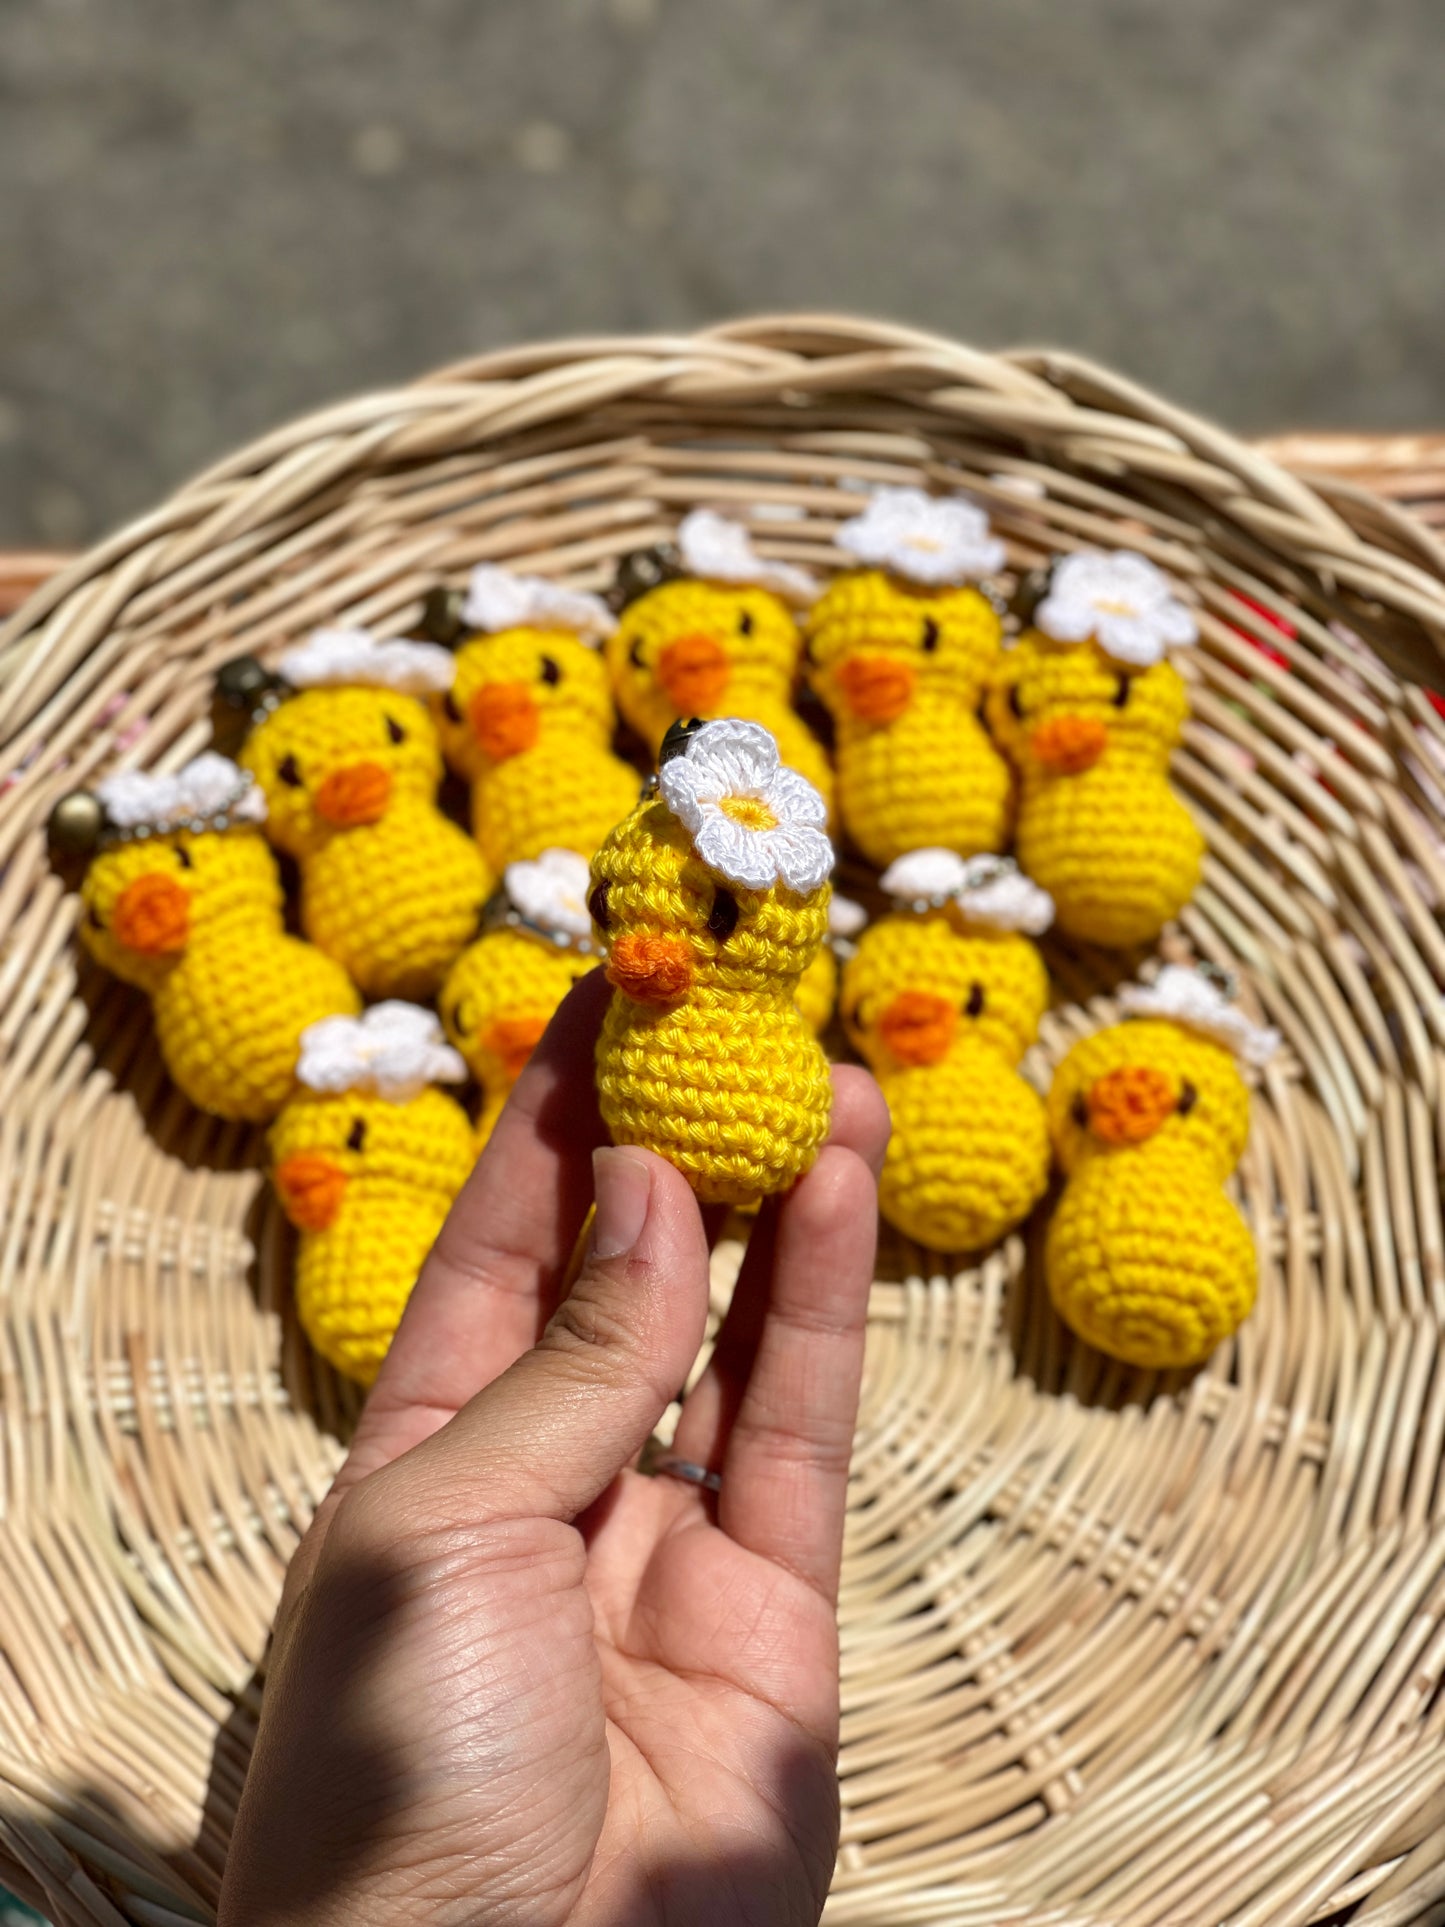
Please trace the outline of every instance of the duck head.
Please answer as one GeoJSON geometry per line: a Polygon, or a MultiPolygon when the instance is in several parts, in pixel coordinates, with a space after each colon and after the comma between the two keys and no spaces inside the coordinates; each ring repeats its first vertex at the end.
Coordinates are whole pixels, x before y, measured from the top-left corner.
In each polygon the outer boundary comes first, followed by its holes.
{"type": "Polygon", "coordinates": [[[1213,1177],[1222,1183],[1240,1160],[1248,1136],[1249,1094],[1231,1051],[1223,1044],[1163,1019],[1141,1018],[1112,1026],[1077,1042],[1058,1065],[1048,1099],[1049,1124],[1060,1163],[1067,1174],[1089,1159],[1122,1155],[1141,1146],[1174,1142],[1194,1148],[1213,1177]]]}
{"type": "Polygon", "coordinates": [[[1009,931],[961,931],[946,910],[926,915],[888,915],[864,932],[843,971],[840,1003],[845,1027],[855,1048],[878,1073],[940,1065],[961,1044],[970,1039],[998,1051],[1007,1062],[1016,1064],[1034,1038],[1048,998],[1047,975],[1036,948],[1025,937],[1009,931]]]}
{"type": "Polygon", "coordinates": [[[502,928],[489,931],[464,951],[448,975],[438,1003],[447,1038],[459,1052],[489,1099],[509,1089],[523,1070],[557,1008],[577,981],[598,965],[598,959],[556,947],[520,930],[502,928]]]}
{"type": "Polygon", "coordinates": [[[271,1128],[268,1141],[274,1184],[287,1216],[298,1229],[313,1234],[335,1225],[348,1199],[374,1180],[423,1194],[438,1192],[450,1198],[460,1188],[472,1163],[472,1129],[461,1106],[444,1092],[429,1086],[402,1101],[395,1101],[370,1090],[326,1093],[303,1089],[290,1099],[271,1128]]]}
{"type": "Polygon", "coordinates": [[[885,728],[920,703],[934,697],[970,710],[975,709],[1002,644],[1002,619],[987,596],[973,586],[931,589],[877,569],[854,571],[839,578],[815,604],[808,620],[806,661],[812,686],[837,720],[885,728]]]}
{"type": "Polygon", "coordinates": [[[526,753],[545,737],[562,733],[577,741],[605,744],[611,733],[615,715],[602,653],[563,628],[520,626],[469,636],[458,648],[453,687],[437,699],[437,714],[448,762],[472,781],[489,768],[526,753]]]}
{"type": "Polygon", "coordinates": [[[640,734],[655,743],[675,718],[746,714],[753,700],[787,702],[796,680],[803,639],[793,615],[784,599],[763,586],[682,579],[663,582],[626,603],[605,649],[621,712],[640,734]]]}
{"type": "Polygon", "coordinates": [[[987,714],[992,733],[1017,767],[1051,777],[1070,777],[1089,771],[1110,751],[1152,755],[1163,761],[1179,738],[1188,709],[1187,686],[1168,659],[1138,669],[1108,656],[1095,642],[1059,644],[1035,630],[1027,630],[998,661],[987,697],[987,714]]]}

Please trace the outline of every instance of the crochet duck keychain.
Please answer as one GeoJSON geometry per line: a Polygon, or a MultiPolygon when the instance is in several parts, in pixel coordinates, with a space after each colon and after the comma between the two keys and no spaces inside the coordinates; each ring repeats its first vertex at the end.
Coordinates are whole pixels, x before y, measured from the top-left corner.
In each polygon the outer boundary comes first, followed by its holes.
{"type": "Polygon", "coordinates": [[[460,1103],[434,1086],[464,1080],[467,1069],[445,1042],[434,1013],[394,1000],[375,1005],[359,1018],[333,1017],[311,1026],[302,1039],[297,1091],[278,1116],[269,1135],[273,1182],[287,1215],[300,1233],[294,1290],[300,1321],[313,1347],[342,1373],[369,1386],[381,1364],[425,1257],[473,1163],[472,1126],[460,1103]]]}
{"type": "Polygon", "coordinates": [[[1043,1102],[1016,1068],[1035,1036],[1048,1000],[1048,973],[1030,938],[1042,934],[1052,919],[1051,900],[1008,859],[986,856],[964,859],[945,849],[922,849],[897,860],[880,879],[896,910],[865,930],[843,973],[841,1008],[851,1041],[878,1077],[894,1123],[879,1189],[881,1214],[905,1235],[934,1250],[971,1251],[993,1244],[1027,1215],[1047,1187],[1050,1157],[1043,1102]]]}
{"type": "Polygon", "coordinates": [[[860,515],[842,524],[835,541],[858,566],[840,575],[814,604],[807,625],[810,682],[835,719],[839,815],[853,842],[879,868],[918,847],[945,846],[962,855],[1002,850],[1010,829],[1011,774],[977,717],[981,697],[1002,645],[1002,620],[994,602],[978,583],[1004,566],[1005,550],[981,509],[957,498],[933,498],[914,488],[879,488],[860,515]]]}
{"type": "Polygon", "coordinates": [[[597,1084],[603,1118],[615,1142],[651,1148],[682,1170],[703,1202],[744,1205],[790,1186],[813,1162],[830,1126],[831,1086],[828,1062],[794,1003],[799,981],[825,936],[832,861],[823,798],[803,776],[781,764],[776,742],[762,726],[734,718],[669,731],[655,788],[606,840],[592,861],[591,914],[608,947],[608,977],[615,989],[597,1046],[597,1084]]]}
{"type": "Polygon", "coordinates": [[[66,871],[82,866],[80,942],[100,964],[150,995],[161,1056],[178,1087],[200,1108],[226,1118],[262,1122],[273,1117],[292,1089],[302,1031],[321,1016],[356,1011],[361,1001],[343,969],[312,946],[284,932],[282,882],[261,830],[266,801],[250,774],[216,752],[207,752],[174,773],[119,772],[61,800],[49,820],[52,859],[66,871]]]}
{"type": "Polygon", "coordinates": [[[368,997],[434,995],[448,967],[474,933],[491,883],[480,852],[469,836],[443,816],[435,801],[443,767],[436,731],[423,697],[449,686],[455,669],[450,654],[434,645],[375,639],[363,630],[322,630],[282,655],[274,675],[251,657],[224,666],[217,682],[217,730],[238,724],[245,733],[239,761],[255,776],[267,801],[267,834],[300,865],[302,927],[314,944],[341,963],[368,997]]]}
{"type": "Polygon", "coordinates": [[[1236,1060],[1259,1066],[1270,1059],[1279,1034],[1252,1024],[1234,1004],[1232,993],[1200,970],[1170,964],[1147,986],[1126,986],[1119,999],[1130,1018],[1079,1041],[1059,1063],[1047,1101],[1049,1126],[1066,1185],[1048,1231],[1045,1260],[1048,1288],[1061,1317],[1081,1338],[1117,1359],[1150,1370],[1201,1364],[1247,1317],[1256,1297],[1258,1268],[1252,1233],[1222,1187],[1243,1154],[1249,1130],[1250,1097],[1236,1060]]]}
{"type": "Polygon", "coordinates": [[[487,1142],[508,1096],[556,1010],[573,985],[601,962],[602,947],[595,937],[588,907],[589,871],[587,860],[571,850],[553,849],[536,859],[507,865],[502,890],[488,907],[486,932],[463,952],[449,974],[438,1002],[446,1032],[482,1088],[483,1106],[477,1129],[477,1150],[487,1142]]]}
{"type": "Polygon", "coordinates": [[[1071,936],[1112,948],[1151,943],[1190,899],[1199,882],[1204,846],[1202,834],[1168,782],[1169,758],[1188,712],[1187,687],[1166,653],[1197,641],[1197,624],[1165,575],[1141,554],[1084,552],[1058,560],[1029,626],[998,664],[987,704],[994,733],[1018,769],[1021,787],[1017,827],[1018,859],[1054,898],[1059,927],[1071,936]]]}
{"type": "Polygon", "coordinates": [[[674,720],[737,717],[759,722],[775,737],[783,763],[804,775],[832,806],[833,776],[825,751],[792,707],[803,643],[793,608],[809,603],[818,586],[805,570],[758,554],[744,526],[707,508],[690,511],[678,528],[676,542],[630,555],[620,565],[615,598],[621,614],[606,649],[620,710],[655,755],[674,720]]]}
{"type": "Polygon", "coordinates": [[[639,773],[610,750],[616,717],[600,643],[613,627],[612,614],[600,599],[539,578],[484,564],[473,571],[465,597],[456,606],[444,593],[429,605],[429,631],[456,646],[456,679],[436,700],[447,762],[471,784],[473,831],[489,864],[496,874],[513,861],[537,858],[548,848],[567,848],[589,857],[610,828],[635,805],[640,787],[639,773]]]}

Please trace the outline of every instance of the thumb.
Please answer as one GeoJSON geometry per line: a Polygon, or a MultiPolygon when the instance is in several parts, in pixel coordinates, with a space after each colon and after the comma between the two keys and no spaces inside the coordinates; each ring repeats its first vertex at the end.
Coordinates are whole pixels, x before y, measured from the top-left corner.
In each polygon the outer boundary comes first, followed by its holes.
{"type": "Polygon", "coordinates": [[[403,1486],[410,1518],[432,1516],[438,1524],[455,1515],[461,1491],[469,1524],[521,1516],[572,1520],[594,1502],[638,1452],[687,1375],[703,1339],[708,1303],[709,1247],[696,1199],[682,1174],[662,1159],[642,1149],[608,1147],[594,1151],[595,1217],[587,1252],[575,1283],[547,1325],[538,1343],[427,1440],[373,1478],[403,1486]]]}

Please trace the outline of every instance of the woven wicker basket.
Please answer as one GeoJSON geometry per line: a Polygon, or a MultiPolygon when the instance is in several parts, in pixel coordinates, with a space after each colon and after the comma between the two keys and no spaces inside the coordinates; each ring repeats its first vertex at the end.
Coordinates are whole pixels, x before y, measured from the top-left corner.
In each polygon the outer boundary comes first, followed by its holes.
{"type": "MultiPolygon", "coordinates": [[[[1263,1081],[1240,1191],[1264,1257],[1260,1311],[1199,1376],[1132,1376],[1065,1340],[1042,1300],[1035,1248],[1016,1237],[977,1271],[942,1277],[905,1251],[876,1287],[843,1589],[843,1847],[829,1916],[838,1923],[1188,1923],[1194,1927],[1445,1920],[1445,1360],[1445,1255],[1437,1190],[1445,1117],[1444,728],[1422,692],[1445,636],[1445,554],[1422,525],[1349,485],[1310,486],[1228,437],[1081,361],[1047,353],[991,357],[900,328],[792,317],[687,338],[588,342],[495,355],[287,427],[217,468],[45,585],[0,636],[0,1040],[0,1877],[63,1923],[208,1921],[254,1728],[261,1658],[285,1563],[340,1458],[356,1398],[307,1354],[285,1300],[286,1238],[258,1176],[256,1136],[195,1115],[155,1073],[144,1004],[76,965],[72,903],[44,865],[39,828],[57,793],[115,761],[179,760],[205,745],[209,678],[218,663],[338,616],[404,628],[435,580],[492,557],[602,585],[620,551],[662,536],[690,503],[732,505],[769,551],[826,570],[830,533],[868,479],[969,487],[987,500],[1018,568],[1083,542],[1141,546],[1193,587],[1204,610],[1189,740],[1175,768],[1210,840],[1206,882],[1174,941],[1244,972],[1255,1005],[1288,1039],[1263,1081]],[[1288,615],[1292,639],[1263,622],[1234,592],[1288,615]]],[[[1041,1065],[1109,1009],[1107,959],[1053,953],[1062,1002],[1047,1022],[1041,1065]]]]}

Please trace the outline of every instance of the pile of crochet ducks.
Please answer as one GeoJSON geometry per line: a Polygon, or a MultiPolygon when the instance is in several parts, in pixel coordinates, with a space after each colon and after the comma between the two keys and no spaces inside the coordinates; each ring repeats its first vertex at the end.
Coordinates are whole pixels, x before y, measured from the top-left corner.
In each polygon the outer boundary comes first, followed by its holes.
{"type": "Polygon", "coordinates": [[[708,508],[686,515],[671,543],[623,558],[609,599],[488,564],[428,599],[423,640],[323,628],[273,658],[230,661],[215,682],[215,747],[175,772],[118,771],[63,799],[51,817],[51,851],[78,883],[82,946],[151,1000],[159,1055],[184,1095],[215,1115],[266,1125],[274,1188],[297,1233],[297,1312],[316,1350],[362,1384],[374,1379],[425,1255],[556,1008],[582,975],[603,966],[613,990],[595,1060],[601,1116],[616,1142],[646,1145],[677,1164],[705,1203],[751,1208],[807,1171],[830,1128],[830,1055],[851,1049],[878,1077],[894,1117],[880,1210],[902,1235],[934,1251],[981,1253],[1018,1228],[1055,1187],[1043,1249],[1053,1303],[1083,1341],[1144,1368],[1196,1365],[1235,1330],[1253,1303],[1257,1266],[1250,1230],[1225,1190],[1249,1132],[1248,1066],[1263,1063],[1273,1042],[1207,974],[1169,965],[1121,995],[1122,1020],[1081,1038],[1046,1082],[1032,1051],[1052,994],[1040,938],[1136,952],[1153,944],[1198,885],[1204,840],[1168,778],[1189,695],[1173,656],[1196,640],[1195,619],[1173,583],[1141,554],[1076,552],[1007,603],[1008,553],[972,500],[880,487],[838,529],[831,581],[759,552],[744,525],[708,508]],[[852,847],[869,910],[831,889],[836,843],[852,847]],[[451,815],[441,801],[448,768],[466,805],[451,815]]]}

